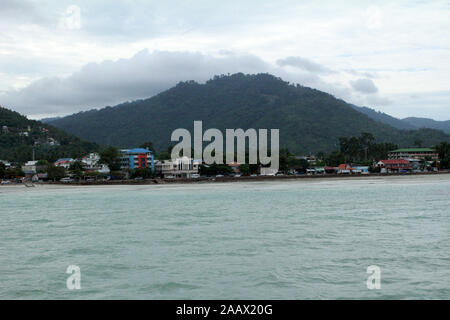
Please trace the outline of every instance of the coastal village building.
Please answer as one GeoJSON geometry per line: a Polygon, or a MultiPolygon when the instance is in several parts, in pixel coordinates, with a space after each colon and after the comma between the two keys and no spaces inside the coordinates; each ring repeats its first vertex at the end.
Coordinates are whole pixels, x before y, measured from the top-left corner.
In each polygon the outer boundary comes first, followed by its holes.
{"type": "Polygon", "coordinates": [[[201,164],[201,160],[196,160],[183,156],[185,157],[178,158],[174,160],[170,160],[158,161],[155,165],[155,172],[158,174],[163,175],[164,178],[189,178],[193,175],[197,175],[199,168],[201,164]]]}
{"type": "Polygon", "coordinates": [[[233,170],[233,173],[238,174],[240,173],[240,169],[239,168],[241,164],[237,162],[232,162],[227,165],[233,170]]]}
{"type": "Polygon", "coordinates": [[[405,159],[391,159],[387,160],[382,160],[377,163],[377,167],[381,168],[381,173],[390,173],[407,172],[412,170],[413,168],[411,162],[405,159]]]}
{"type": "Polygon", "coordinates": [[[434,149],[430,148],[404,148],[400,149],[397,149],[389,152],[388,155],[388,159],[392,160],[395,159],[423,159],[430,158],[431,160],[435,160],[437,161],[439,157],[437,152],[434,149]]]}
{"type": "Polygon", "coordinates": [[[10,168],[11,167],[11,163],[5,160],[0,160],[0,163],[3,163],[4,164],[6,169],[10,168]]]}
{"type": "Polygon", "coordinates": [[[275,176],[278,172],[278,170],[270,167],[260,167],[260,175],[263,176],[275,176]]]}
{"type": "Polygon", "coordinates": [[[105,174],[109,174],[110,170],[108,166],[104,164],[100,164],[100,155],[97,153],[90,153],[82,158],[81,160],[83,167],[83,169],[90,171],[94,171],[105,174]]]}
{"type": "Polygon", "coordinates": [[[22,167],[22,171],[27,175],[33,175],[37,173],[37,162],[39,161],[27,161],[22,167]]]}
{"type": "Polygon", "coordinates": [[[340,174],[351,174],[353,169],[353,167],[349,164],[340,164],[337,168],[337,173],[340,174]]]}
{"type": "Polygon", "coordinates": [[[75,162],[75,160],[71,158],[63,158],[59,159],[53,164],[58,167],[62,167],[66,169],[69,169],[71,164],[74,162],[75,162]]]}
{"type": "Polygon", "coordinates": [[[120,150],[120,155],[121,169],[131,169],[131,170],[139,168],[150,168],[154,171],[155,170],[154,159],[153,153],[150,150],[142,148],[136,148],[130,149],[120,150]]]}

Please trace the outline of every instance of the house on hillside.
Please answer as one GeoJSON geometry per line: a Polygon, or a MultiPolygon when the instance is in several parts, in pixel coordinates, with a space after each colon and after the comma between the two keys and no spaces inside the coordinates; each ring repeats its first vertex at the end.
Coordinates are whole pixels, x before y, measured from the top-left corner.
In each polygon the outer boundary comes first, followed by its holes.
{"type": "Polygon", "coordinates": [[[58,167],[62,167],[66,169],[69,169],[70,165],[74,162],[75,162],[75,160],[71,158],[63,158],[59,159],[53,164],[58,167]]]}

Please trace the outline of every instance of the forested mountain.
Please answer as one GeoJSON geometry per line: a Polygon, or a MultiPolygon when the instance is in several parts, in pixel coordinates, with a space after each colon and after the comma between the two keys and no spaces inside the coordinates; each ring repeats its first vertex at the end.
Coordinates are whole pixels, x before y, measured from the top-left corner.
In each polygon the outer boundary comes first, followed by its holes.
{"type": "Polygon", "coordinates": [[[59,158],[66,157],[78,157],[90,152],[98,149],[98,145],[95,143],[83,141],[78,138],[48,124],[44,124],[38,121],[30,120],[16,112],[0,107],[0,159],[5,160],[22,163],[32,159],[33,147],[35,150],[35,158],[53,161],[59,158]]]}
{"type": "Polygon", "coordinates": [[[450,134],[450,120],[444,121],[437,121],[432,119],[424,118],[408,117],[401,120],[404,122],[414,126],[418,128],[430,128],[438,130],[442,130],[448,134],[450,134]]]}
{"type": "Polygon", "coordinates": [[[152,141],[157,150],[161,150],[169,146],[172,131],[178,128],[185,128],[193,132],[193,120],[202,120],[204,130],[208,128],[217,128],[221,130],[228,128],[280,128],[280,145],[296,153],[305,153],[322,151],[327,152],[338,148],[338,138],[342,136],[357,136],[363,132],[371,132],[378,141],[392,142],[402,146],[410,146],[417,140],[421,140],[425,146],[435,145],[441,141],[450,141],[450,136],[436,130],[426,129],[411,131],[402,131],[385,124],[378,122],[355,110],[347,103],[321,91],[297,85],[290,84],[269,74],[246,75],[240,73],[226,76],[217,76],[203,84],[192,81],[182,82],[170,89],[148,99],[124,103],[117,106],[83,112],[55,120],[50,123],[82,138],[102,144],[108,144],[120,147],[131,147],[139,145],[145,141],[152,141]]]}
{"type": "Polygon", "coordinates": [[[368,116],[372,119],[379,122],[387,124],[395,128],[405,130],[415,130],[419,128],[415,126],[400,119],[394,117],[387,114],[367,107],[363,107],[352,105],[351,105],[354,109],[358,111],[363,113],[368,116]]]}
{"type": "Polygon", "coordinates": [[[385,113],[366,107],[362,107],[351,105],[354,109],[365,114],[376,121],[388,124],[398,129],[416,130],[422,128],[427,128],[432,129],[441,130],[450,135],[450,120],[444,121],[437,121],[432,119],[426,118],[421,118],[411,117],[400,119],[393,117],[385,113]]]}

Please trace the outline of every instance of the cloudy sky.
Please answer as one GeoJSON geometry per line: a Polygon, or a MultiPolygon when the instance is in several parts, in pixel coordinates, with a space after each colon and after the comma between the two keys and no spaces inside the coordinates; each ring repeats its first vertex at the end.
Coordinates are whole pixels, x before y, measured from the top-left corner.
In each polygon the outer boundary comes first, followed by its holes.
{"type": "Polygon", "coordinates": [[[205,81],[214,75],[238,72],[250,73],[269,72],[289,81],[325,91],[354,104],[372,107],[397,117],[417,116],[445,120],[450,120],[450,1],[334,1],[317,1],[187,0],[180,1],[120,0],[0,0],[0,104],[34,118],[67,114],[140,98],[149,97],[182,81],[188,80],[205,81]]]}

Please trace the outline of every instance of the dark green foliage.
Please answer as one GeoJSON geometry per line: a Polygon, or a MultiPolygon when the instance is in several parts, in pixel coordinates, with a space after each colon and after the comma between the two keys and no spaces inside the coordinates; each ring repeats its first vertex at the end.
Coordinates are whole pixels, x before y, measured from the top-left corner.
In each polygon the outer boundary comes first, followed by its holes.
{"type": "Polygon", "coordinates": [[[155,176],[153,172],[150,168],[139,168],[131,171],[131,178],[137,178],[139,177],[145,179],[152,178],[155,176]]]}
{"type": "Polygon", "coordinates": [[[233,172],[232,168],[225,164],[215,164],[215,163],[211,165],[201,165],[199,168],[199,172],[201,175],[212,176],[220,174],[223,175],[228,175],[233,173],[233,172]]]}
{"type": "Polygon", "coordinates": [[[391,143],[374,143],[375,140],[372,134],[364,132],[358,137],[352,137],[348,138],[344,137],[339,137],[340,153],[334,153],[332,158],[328,157],[328,165],[336,165],[336,161],[340,160],[340,163],[353,162],[370,162],[374,160],[378,160],[387,159],[389,151],[396,149],[398,146],[391,143]]]}
{"type": "Polygon", "coordinates": [[[0,162],[0,179],[4,178],[6,170],[6,165],[5,167],[4,163],[0,162]]]}
{"type": "Polygon", "coordinates": [[[81,178],[83,175],[83,166],[81,162],[80,161],[76,161],[72,163],[69,168],[69,172],[76,178],[81,178]]]}
{"type": "Polygon", "coordinates": [[[155,149],[153,143],[150,141],[146,142],[145,142],[140,145],[139,144],[139,148],[144,148],[149,150],[153,152],[155,152],[155,149]]]}
{"type": "Polygon", "coordinates": [[[343,153],[339,151],[333,151],[332,153],[325,157],[325,161],[326,165],[335,167],[346,162],[346,160],[343,153]]]}
{"type": "Polygon", "coordinates": [[[288,149],[281,149],[279,153],[279,171],[287,173],[288,171],[293,170],[303,172],[309,167],[309,164],[307,160],[303,159],[298,159],[294,154],[290,153],[288,149]]]}
{"type": "Polygon", "coordinates": [[[21,163],[25,162],[32,159],[33,151],[33,147],[35,152],[35,158],[46,160],[53,162],[59,158],[67,157],[76,158],[98,149],[98,145],[94,143],[83,141],[78,138],[52,126],[38,121],[30,120],[16,112],[0,107],[0,159],[21,163]],[[48,142],[49,137],[54,139],[60,144],[51,146],[48,142]],[[2,131],[3,125],[8,127],[7,133],[2,131]]]}
{"type": "Polygon", "coordinates": [[[439,165],[441,169],[450,169],[450,144],[446,142],[441,142],[440,144],[435,147],[436,151],[438,152],[440,161],[440,165],[439,165]]]}
{"type": "Polygon", "coordinates": [[[241,164],[239,167],[239,171],[240,171],[242,175],[249,175],[250,173],[250,168],[249,164],[241,164]]]}
{"type": "Polygon", "coordinates": [[[450,136],[432,129],[423,129],[411,131],[402,131],[385,124],[377,122],[353,108],[347,103],[321,91],[297,85],[292,85],[268,74],[246,75],[240,73],[227,76],[218,76],[202,85],[192,81],[180,83],[176,86],[149,99],[136,101],[102,109],[83,112],[52,121],[52,124],[85,139],[102,144],[113,145],[124,148],[137,146],[151,139],[157,150],[164,150],[171,144],[170,137],[174,129],[186,127],[192,134],[194,120],[203,120],[203,130],[210,128],[217,128],[223,131],[227,128],[253,128],[280,129],[280,145],[297,154],[307,154],[321,151],[330,152],[338,148],[339,137],[359,136],[363,132],[370,132],[377,141],[384,141],[404,146],[411,146],[416,139],[421,139],[426,147],[444,141],[450,141],[450,136]]]}
{"type": "Polygon", "coordinates": [[[4,178],[8,179],[12,179],[20,177],[24,177],[25,175],[21,168],[10,168],[5,171],[4,178]]]}
{"type": "Polygon", "coordinates": [[[63,167],[59,167],[52,165],[54,164],[49,164],[46,169],[46,171],[48,175],[48,179],[50,180],[57,181],[65,177],[66,175],[66,171],[63,167]]]}
{"type": "Polygon", "coordinates": [[[109,169],[112,171],[116,171],[120,170],[119,152],[117,148],[111,146],[106,148],[100,152],[100,163],[108,165],[109,169]]]}

